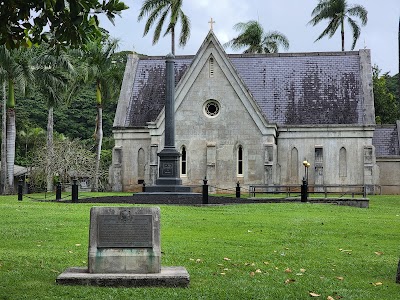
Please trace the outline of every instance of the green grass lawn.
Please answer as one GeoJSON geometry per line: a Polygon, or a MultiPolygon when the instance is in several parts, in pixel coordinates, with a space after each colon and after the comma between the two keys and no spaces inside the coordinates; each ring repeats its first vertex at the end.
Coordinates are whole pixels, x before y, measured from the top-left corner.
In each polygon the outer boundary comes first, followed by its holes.
{"type": "Polygon", "coordinates": [[[0,299],[217,299],[311,299],[310,293],[321,295],[317,299],[375,299],[400,299],[400,284],[394,283],[400,254],[400,196],[372,196],[369,209],[319,204],[288,203],[284,204],[258,204],[197,207],[181,206],[161,206],[161,241],[163,266],[185,266],[189,273],[191,282],[189,288],[104,288],[80,286],[60,286],[55,283],[56,277],[70,266],[87,266],[89,211],[93,204],[75,204],[36,202],[25,199],[19,203],[16,196],[2,196],[0,200],[0,299]]]}

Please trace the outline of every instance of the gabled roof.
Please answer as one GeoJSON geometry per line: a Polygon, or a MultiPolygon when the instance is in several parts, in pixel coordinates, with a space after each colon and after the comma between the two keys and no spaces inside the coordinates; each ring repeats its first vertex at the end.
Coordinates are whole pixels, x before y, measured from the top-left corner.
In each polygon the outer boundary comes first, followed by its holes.
{"type": "Polygon", "coordinates": [[[375,147],[376,156],[396,156],[400,155],[399,134],[399,128],[400,122],[397,122],[397,124],[385,125],[377,125],[375,129],[373,138],[372,142],[375,147]]]}
{"type": "MultiPolygon", "coordinates": [[[[267,121],[281,125],[345,124],[363,125],[374,123],[373,118],[365,116],[373,116],[373,106],[372,91],[365,91],[365,86],[371,86],[362,82],[371,79],[363,73],[362,60],[369,56],[369,49],[350,52],[309,53],[281,54],[255,54],[227,55],[223,53],[233,67],[241,81],[267,121]]],[[[130,91],[128,99],[124,99],[127,103],[123,113],[124,117],[118,122],[114,122],[114,126],[130,127],[145,126],[147,122],[154,122],[164,107],[165,99],[165,57],[157,57],[139,56],[134,59],[134,78],[124,79],[123,87],[128,83],[130,91]]],[[[210,40],[216,39],[212,31],[206,38],[196,56],[176,56],[175,61],[175,79],[177,85],[194,60],[198,57],[200,51],[210,40]]]]}

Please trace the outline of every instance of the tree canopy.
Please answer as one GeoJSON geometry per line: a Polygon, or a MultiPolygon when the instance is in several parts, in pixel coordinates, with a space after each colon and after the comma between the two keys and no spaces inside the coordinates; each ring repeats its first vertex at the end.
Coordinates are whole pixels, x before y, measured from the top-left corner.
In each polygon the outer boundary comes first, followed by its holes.
{"type": "Polygon", "coordinates": [[[261,24],[258,21],[252,20],[245,23],[240,22],[234,25],[234,30],[241,32],[237,37],[224,44],[225,47],[230,47],[235,50],[245,47],[247,48],[243,53],[276,53],[279,51],[279,47],[283,47],[286,51],[289,47],[289,42],[285,35],[277,31],[273,31],[265,32],[261,24]]]}
{"type": "Polygon", "coordinates": [[[169,17],[166,30],[164,36],[171,33],[171,50],[172,54],[175,54],[175,26],[179,20],[181,24],[181,32],[179,38],[179,45],[183,48],[190,36],[190,20],[184,13],[182,10],[182,4],[183,0],[144,0],[140,13],[138,17],[138,21],[142,20],[146,16],[148,16],[144,31],[144,36],[148,33],[150,28],[158,21],[154,32],[153,43],[154,44],[158,42],[164,23],[169,14],[169,17]]]}
{"type": "Polygon", "coordinates": [[[90,40],[101,36],[97,14],[104,13],[112,23],[116,15],[119,15],[121,11],[128,8],[124,3],[119,0],[44,0],[9,0],[5,1],[0,1],[0,45],[6,45],[7,48],[17,48],[21,46],[29,46],[33,43],[40,43],[45,40],[55,45],[66,46],[79,47],[90,40]]]}
{"type": "Polygon", "coordinates": [[[366,25],[368,20],[367,16],[368,14],[367,10],[362,5],[348,5],[346,0],[320,0],[318,4],[311,13],[313,17],[309,23],[314,26],[323,20],[327,20],[329,21],[328,25],[316,40],[317,41],[325,36],[332,37],[340,26],[341,32],[342,51],[344,51],[344,25],[346,19],[352,30],[353,40],[351,50],[353,50],[360,35],[361,28],[353,17],[360,18],[362,27],[366,25]]]}

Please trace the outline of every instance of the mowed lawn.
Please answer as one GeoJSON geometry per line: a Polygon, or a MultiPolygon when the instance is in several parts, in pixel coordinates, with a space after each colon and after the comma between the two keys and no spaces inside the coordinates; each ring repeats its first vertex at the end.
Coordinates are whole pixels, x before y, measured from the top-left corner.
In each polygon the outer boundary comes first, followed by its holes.
{"type": "Polygon", "coordinates": [[[20,203],[15,196],[1,196],[0,201],[0,299],[311,299],[400,299],[400,284],[394,283],[400,254],[400,196],[372,196],[369,209],[319,204],[259,204],[212,206],[161,206],[161,241],[163,266],[184,266],[190,274],[190,286],[186,288],[113,288],[78,286],[62,286],[55,284],[56,277],[70,266],[87,266],[87,256],[89,217],[90,208],[96,204],[75,204],[36,202],[26,199],[20,203]]]}

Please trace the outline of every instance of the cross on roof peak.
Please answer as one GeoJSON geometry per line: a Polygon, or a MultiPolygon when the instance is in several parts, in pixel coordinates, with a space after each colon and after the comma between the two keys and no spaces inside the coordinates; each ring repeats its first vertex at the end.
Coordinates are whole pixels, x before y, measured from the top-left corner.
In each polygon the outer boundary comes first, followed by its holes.
{"type": "Polygon", "coordinates": [[[212,16],[209,22],[208,22],[210,25],[210,29],[212,32],[213,28],[213,24],[215,24],[215,20],[214,22],[212,16]]]}

